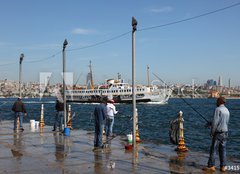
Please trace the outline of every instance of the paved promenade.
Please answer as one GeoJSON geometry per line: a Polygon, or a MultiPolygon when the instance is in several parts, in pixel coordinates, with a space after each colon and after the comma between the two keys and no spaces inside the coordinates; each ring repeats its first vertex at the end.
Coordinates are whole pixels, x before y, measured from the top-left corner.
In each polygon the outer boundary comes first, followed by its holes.
{"type": "MultiPolygon", "coordinates": [[[[138,150],[135,154],[130,151],[125,150],[124,146],[127,142],[125,137],[117,137],[113,139],[107,148],[101,150],[93,151],[93,132],[88,132],[80,130],[72,130],[69,137],[57,132],[52,132],[52,127],[46,126],[42,130],[38,128],[37,129],[31,128],[29,123],[25,123],[24,126],[25,130],[22,132],[13,132],[13,123],[5,121],[0,123],[0,173],[6,173],[47,174],[73,174],[78,173],[85,174],[102,174],[106,173],[113,174],[130,173],[145,174],[158,173],[162,174],[173,173],[205,173],[200,169],[206,164],[207,160],[208,154],[189,152],[184,155],[178,155],[174,150],[174,146],[157,145],[146,143],[140,143],[137,148],[138,150]],[[135,155],[136,163],[134,166],[133,161],[135,155]]],[[[221,173],[218,168],[215,173],[221,173]]],[[[232,172],[224,172],[228,174],[232,172]]]]}

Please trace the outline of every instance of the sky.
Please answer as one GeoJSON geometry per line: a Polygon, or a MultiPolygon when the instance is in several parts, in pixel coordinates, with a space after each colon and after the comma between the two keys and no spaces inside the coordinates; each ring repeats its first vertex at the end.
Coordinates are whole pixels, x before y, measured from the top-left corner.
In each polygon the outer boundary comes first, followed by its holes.
{"type": "Polygon", "coordinates": [[[136,77],[136,83],[147,84],[147,64],[150,68],[150,80],[153,81],[157,79],[152,73],[157,75],[168,84],[191,84],[193,79],[198,84],[203,84],[209,79],[217,80],[222,75],[223,84],[227,86],[230,78],[232,86],[240,85],[239,71],[240,59],[240,19],[240,0],[234,0],[173,0],[169,1],[157,0],[123,0],[119,1],[107,0],[70,0],[66,1],[60,0],[43,0],[39,1],[27,0],[0,0],[0,19],[1,23],[0,32],[0,79],[18,80],[19,74],[19,55],[24,54],[22,66],[22,78],[24,82],[33,81],[39,81],[40,72],[52,72],[51,83],[61,83],[62,61],[62,53],[63,43],[66,38],[68,42],[66,49],[66,70],[73,73],[73,82],[77,84],[86,84],[86,76],[89,71],[89,61],[92,61],[93,79],[96,84],[103,83],[106,79],[117,78],[118,73],[129,83],[132,78],[132,28],[131,24],[133,15],[138,22],[137,29],[135,33],[136,77]]]}

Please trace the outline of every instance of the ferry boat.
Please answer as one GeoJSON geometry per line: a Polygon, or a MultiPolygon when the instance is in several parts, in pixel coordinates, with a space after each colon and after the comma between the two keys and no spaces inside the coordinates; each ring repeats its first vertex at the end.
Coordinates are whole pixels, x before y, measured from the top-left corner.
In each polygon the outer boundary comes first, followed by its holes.
{"type": "MultiPolygon", "coordinates": [[[[118,80],[110,79],[106,81],[105,85],[100,85],[96,87],[95,87],[93,83],[92,72],[91,60],[90,63],[90,71],[88,75],[90,83],[90,89],[83,89],[85,88],[78,89],[66,90],[66,100],[69,102],[92,103],[100,103],[103,98],[107,98],[112,100],[116,103],[132,103],[132,86],[122,80],[120,74],[118,74],[118,80]]],[[[150,85],[148,79],[148,84],[147,86],[141,85],[137,85],[135,89],[136,98],[136,102],[157,102],[161,104],[165,104],[167,103],[172,92],[172,89],[168,88],[162,88],[156,85],[150,85]]],[[[148,69],[149,71],[149,66],[148,69]]]]}
{"type": "MultiPolygon", "coordinates": [[[[132,103],[132,86],[127,83],[126,83],[121,79],[116,80],[112,79],[108,79],[106,85],[101,85],[94,89],[79,89],[67,90],[66,93],[66,100],[69,102],[91,103],[96,103],[100,102],[102,98],[105,98],[112,99],[117,103],[132,103]]],[[[171,89],[163,88],[158,87],[157,85],[145,86],[141,85],[137,85],[135,89],[136,98],[136,102],[159,102],[157,103],[163,104],[167,103],[172,91],[171,89]]]]}

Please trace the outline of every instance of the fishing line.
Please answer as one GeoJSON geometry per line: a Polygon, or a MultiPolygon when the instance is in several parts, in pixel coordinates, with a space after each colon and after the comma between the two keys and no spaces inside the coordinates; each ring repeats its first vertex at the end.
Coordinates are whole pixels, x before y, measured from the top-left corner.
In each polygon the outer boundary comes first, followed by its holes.
{"type": "MultiPolygon", "coordinates": [[[[212,123],[206,119],[201,113],[188,103],[184,98],[180,97],[188,106],[198,114],[199,114],[200,117],[204,119],[207,123],[208,124],[212,123]]],[[[156,77],[169,88],[172,90],[173,89],[168,86],[170,85],[168,85],[160,78],[155,74],[154,73],[152,74],[156,77]]]]}
{"type": "Polygon", "coordinates": [[[188,103],[184,98],[180,97],[189,107],[197,113],[200,115],[198,116],[201,116],[209,125],[210,121],[209,121],[197,110],[188,103]]]}
{"type": "Polygon", "coordinates": [[[8,102],[4,101],[6,102],[3,102],[0,106],[2,106],[6,104],[8,102]]]}

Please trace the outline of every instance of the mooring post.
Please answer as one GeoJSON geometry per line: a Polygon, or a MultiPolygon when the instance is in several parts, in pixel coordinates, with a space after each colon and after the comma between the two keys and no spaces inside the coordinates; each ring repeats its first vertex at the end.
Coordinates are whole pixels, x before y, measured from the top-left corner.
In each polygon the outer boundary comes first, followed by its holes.
{"type": "Polygon", "coordinates": [[[138,112],[136,108],[136,142],[140,142],[141,140],[140,139],[139,130],[138,127],[139,129],[138,124],[138,112]]]}
{"type": "Polygon", "coordinates": [[[73,129],[71,123],[71,105],[68,105],[68,116],[67,127],[71,129],[73,129]]]}
{"type": "Polygon", "coordinates": [[[183,123],[184,121],[183,116],[183,112],[181,111],[179,111],[179,125],[180,123],[179,127],[180,131],[179,140],[178,146],[175,150],[179,152],[184,152],[188,151],[188,149],[185,145],[184,138],[184,132],[183,123]]]}
{"type": "Polygon", "coordinates": [[[41,110],[40,123],[39,122],[40,126],[39,124],[40,128],[43,128],[45,124],[44,123],[44,104],[41,105],[41,110]]]}

